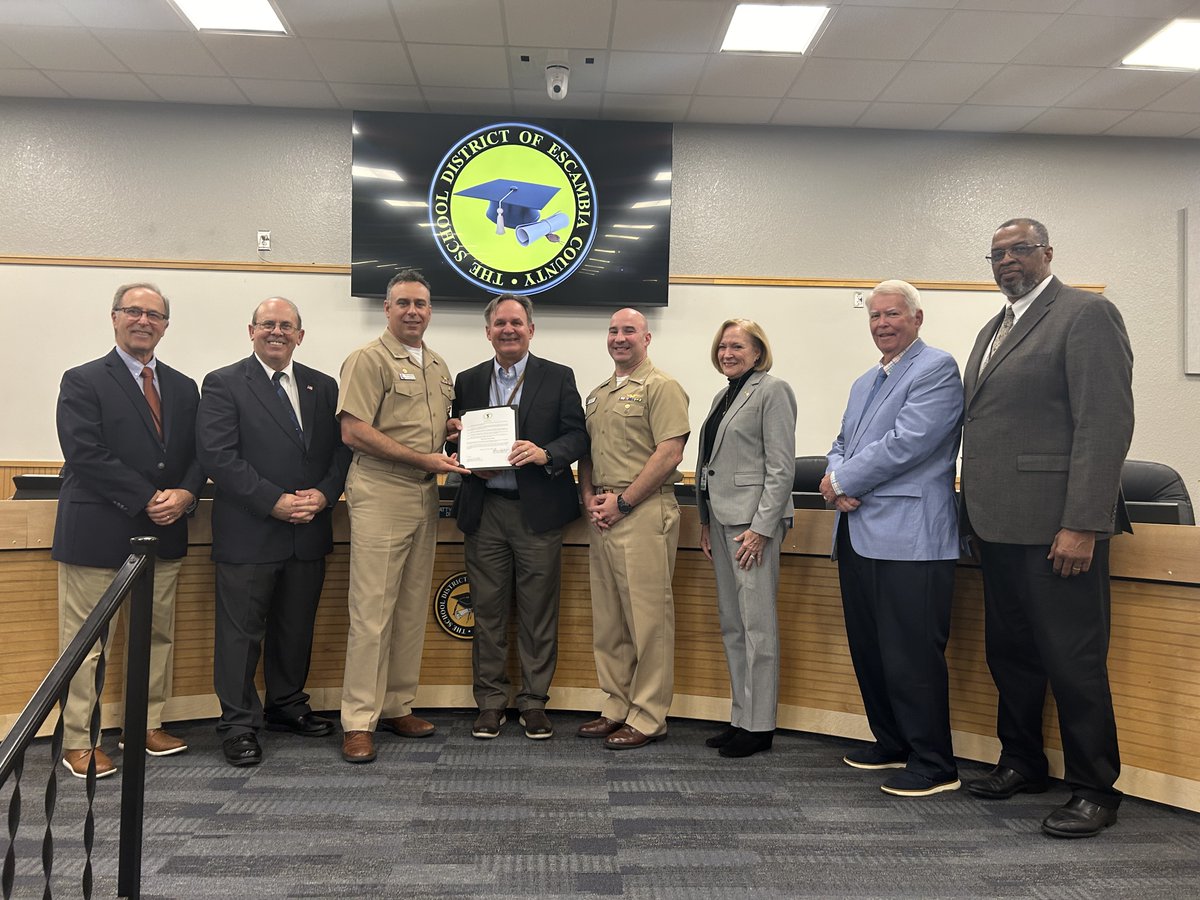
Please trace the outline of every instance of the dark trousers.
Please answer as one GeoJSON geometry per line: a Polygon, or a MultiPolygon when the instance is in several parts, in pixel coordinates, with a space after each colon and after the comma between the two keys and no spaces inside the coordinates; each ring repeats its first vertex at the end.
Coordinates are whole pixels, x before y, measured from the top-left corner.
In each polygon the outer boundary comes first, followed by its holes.
{"type": "Polygon", "coordinates": [[[464,552],[475,619],[472,657],[474,698],[479,709],[504,709],[509,705],[508,648],[508,622],[515,589],[518,651],[523,682],[514,702],[519,709],[545,709],[557,660],[562,534],[560,528],[537,534],[529,530],[521,516],[520,501],[506,499],[486,490],[478,530],[464,537],[464,552]]]}
{"type": "Polygon", "coordinates": [[[325,560],[290,560],[258,564],[216,563],[214,686],[222,711],[216,730],[225,738],[260,729],[264,723],[264,709],[253,681],[262,647],[266,695],[265,716],[292,718],[311,712],[308,693],[303,692],[309,670],[314,623],[325,573],[325,560]]]}
{"type": "Polygon", "coordinates": [[[1117,808],[1122,795],[1112,787],[1120,772],[1119,751],[1107,669],[1110,622],[1109,541],[1100,539],[1097,543],[1089,572],[1065,579],[1055,575],[1047,556],[1050,547],[979,542],[985,595],[987,663],[999,693],[997,728],[1002,747],[999,763],[1035,780],[1047,776],[1042,729],[1047,683],[1056,697],[1067,781],[1074,794],[1106,807],[1117,808]]]}
{"type": "Polygon", "coordinates": [[[948,641],[956,560],[909,561],[872,559],[859,555],[851,545],[846,514],[840,518],[837,540],[839,575],[849,647],[869,724],[883,754],[907,759],[907,769],[941,783],[957,777],[949,719],[948,678],[944,652],[948,641]]]}

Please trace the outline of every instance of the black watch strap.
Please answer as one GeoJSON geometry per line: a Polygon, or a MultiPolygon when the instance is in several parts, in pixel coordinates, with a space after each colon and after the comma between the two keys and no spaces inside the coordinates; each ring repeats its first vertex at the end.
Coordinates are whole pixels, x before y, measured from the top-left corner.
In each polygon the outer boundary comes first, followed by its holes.
{"type": "Polygon", "coordinates": [[[622,515],[628,515],[632,513],[633,507],[624,499],[623,495],[618,495],[616,501],[617,506],[622,515]]]}

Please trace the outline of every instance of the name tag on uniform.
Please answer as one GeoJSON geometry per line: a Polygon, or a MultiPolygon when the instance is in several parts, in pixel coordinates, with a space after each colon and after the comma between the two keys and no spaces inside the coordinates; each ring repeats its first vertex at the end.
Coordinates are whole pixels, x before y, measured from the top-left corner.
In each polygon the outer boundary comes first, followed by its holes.
{"type": "Polygon", "coordinates": [[[415,381],[416,379],[415,374],[403,372],[398,375],[399,380],[406,381],[415,381]]]}

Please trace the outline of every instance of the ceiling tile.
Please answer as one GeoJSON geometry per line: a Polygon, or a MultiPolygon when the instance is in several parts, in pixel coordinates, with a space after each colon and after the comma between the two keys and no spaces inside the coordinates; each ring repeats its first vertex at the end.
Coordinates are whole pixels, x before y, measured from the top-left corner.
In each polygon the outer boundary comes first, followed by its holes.
{"type": "Polygon", "coordinates": [[[624,94],[608,92],[603,97],[603,116],[607,119],[620,119],[662,121],[682,121],[687,113],[691,97],[678,95],[652,95],[624,94]]]}
{"type": "Polygon", "coordinates": [[[789,93],[791,97],[814,99],[849,100],[874,100],[891,81],[905,64],[898,61],[850,60],[814,57],[805,62],[798,78],[789,93]]]}
{"type": "Polygon", "coordinates": [[[40,72],[32,69],[0,69],[0,95],[5,96],[40,98],[51,97],[59,98],[67,96],[66,92],[40,72]]]}
{"type": "Polygon", "coordinates": [[[462,47],[428,44],[411,44],[409,49],[415,74],[420,84],[448,87],[485,88],[509,88],[508,66],[505,49],[501,47],[462,47]]]}
{"type": "Polygon", "coordinates": [[[611,0],[557,0],[550,6],[543,0],[504,0],[503,9],[509,44],[543,47],[564,47],[587,46],[599,43],[608,44],[613,13],[611,0]],[[597,41],[597,35],[604,35],[604,41],[597,41]]]}
{"type": "MultiPolygon", "coordinates": [[[[956,6],[959,0],[848,0],[853,4],[859,6],[915,7],[950,9],[956,6]]],[[[830,5],[835,5],[842,0],[834,0],[830,5]]]]}
{"type": "Polygon", "coordinates": [[[364,84],[330,83],[330,87],[339,102],[344,108],[368,110],[427,111],[427,106],[419,88],[411,86],[364,84]]]}
{"type": "Polygon", "coordinates": [[[940,130],[1000,133],[1017,131],[1029,123],[1044,111],[1044,107],[963,105],[959,107],[939,126],[940,130]]]}
{"type": "Polygon", "coordinates": [[[1058,17],[1053,15],[978,11],[957,11],[951,13],[915,55],[913,59],[961,62],[1002,63],[1010,60],[1058,17]]]}
{"type": "Polygon", "coordinates": [[[493,115],[509,115],[513,112],[511,92],[506,89],[502,90],[468,87],[424,87],[423,91],[431,111],[438,113],[467,113],[493,115]]]}
{"type": "Polygon", "coordinates": [[[0,42],[0,69],[11,68],[30,68],[29,63],[23,59],[14,51],[10,49],[5,45],[0,42]]]}
{"type": "Polygon", "coordinates": [[[783,99],[771,122],[776,125],[803,125],[825,127],[847,127],[853,125],[869,105],[867,102],[812,99],[783,99]]]}
{"type": "Polygon", "coordinates": [[[1193,75],[1185,82],[1149,105],[1147,109],[1159,111],[1191,113],[1200,112],[1200,74],[1193,75]]]}
{"type": "Polygon", "coordinates": [[[616,13],[612,35],[612,48],[618,50],[635,50],[658,51],[663,49],[663,35],[670,34],[670,50],[677,52],[707,52],[718,49],[730,14],[730,4],[724,0],[617,0],[616,13]]]}
{"type": "Polygon", "coordinates": [[[957,108],[951,104],[877,102],[870,105],[857,122],[857,127],[872,128],[922,130],[934,130],[957,108]]]}
{"type": "Polygon", "coordinates": [[[1092,68],[1056,66],[1007,65],[986,84],[970,97],[972,103],[985,105],[1050,106],[1055,104],[1101,70],[1092,68]]]}
{"type": "Polygon", "coordinates": [[[1060,102],[1062,107],[1137,110],[1187,81],[1189,76],[1178,72],[1156,72],[1126,69],[1105,69],[1098,72],[1090,79],[1060,102]]]}
{"type": "Polygon", "coordinates": [[[1077,0],[1069,11],[1074,14],[1103,15],[1111,16],[1172,18],[1184,14],[1195,0],[1137,0],[1136,4],[1128,0],[1077,0]]]}
{"type": "Polygon", "coordinates": [[[791,56],[770,56],[743,54],[721,54],[710,56],[701,76],[696,93],[712,96],[781,97],[788,92],[803,64],[802,58],[791,56]]]}
{"type": "Polygon", "coordinates": [[[504,32],[500,0],[393,0],[393,6],[405,40],[413,42],[448,44],[491,45],[504,43],[504,32]]]}
{"type": "Polygon", "coordinates": [[[928,39],[947,14],[944,10],[930,9],[898,9],[857,6],[841,6],[833,9],[827,28],[810,49],[812,56],[858,59],[909,59],[928,39]]]}
{"type": "Polygon", "coordinates": [[[966,10],[994,10],[1020,12],[1064,13],[1070,9],[1075,0],[959,0],[956,8],[966,10]]]}
{"type": "Polygon", "coordinates": [[[575,117],[592,118],[600,114],[603,96],[600,91],[576,91],[573,87],[562,101],[551,101],[544,90],[513,90],[515,110],[520,115],[536,117],[575,117]]]}
{"type": "Polygon", "coordinates": [[[297,81],[273,79],[237,78],[236,83],[254,105],[265,106],[316,108],[328,108],[336,102],[329,88],[324,82],[314,81],[297,81]]]}
{"type": "MultiPolygon", "coordinates": [[[[60,5],[81,24],[92,29],[133,29],[147,31],[175,31],[195,33],[194,29],[169,3],[157,0],[61,0],[57,4],[40,1],[38,5],[48,7],[60,5]]],[[[12,5],[6,1],[3,6],[12,5]]]]}
{"type": "Polygon", "coordinates": [[[1200,114],[1189,114],[1146,111],[1139,111],[1133,113],[1105,132],[1107,135],[1157,137],[1171,138],[1185,136],[1200,127],[1200,114]]]}
{"type": "Polygon", "coordinates": [[[690,94],[695,92],[705,61],[705,56],[699,54],[614,52],[610,56],[606,90],[621,93],[672,94],[690,94]]]}
{"type": "Polygon", "coordinates": [[[6,0],[0,3],[0,24],[52,27],[70,27],[82,24],[68,12],[62,5],[44,0],[6,0]]]}
{"type": "Polygon", "coordinates": [[[199,38],[219,62],[227,74],[237,77],[257,79],[276,80],[283,78],[299,80],[320,80],[321,75],[299,39],[286,36],[265,36],[204,33],[199,38]]]}
{"type": "Polygon", "coordinates": [[[400,38],[390,5],[386,0],[275,0],[291,33],[303,37],[354,40],[396,41],[400,38]]]}
{"type": "Polygon", "coordinates": [[[184,32],[167,32],[151,33],[139,31],[114,29],[97,31],[96,36],[107,48],[133,72],[144,73],[186,75],[222,75],[222,70],[195,34],[184,32]]]}
{"type": "Polygon", "coordinates": [[[415,84],[415,78],[402,44],[396,43],[316,39],[303,40],[309,54],[326,80],[350,83],[415,84]]]}
{"type": "Polygon", "coordinates": [[[127,73],[60,71],[47,71],[46,75],[73,97],[84,99],[126,101],[154,101],[160,99],[135,75],[127,73]]]}
{"type": "MultiPolygon", "coordinates": [[[[592,49],[572,49],[566,52],[566,61],[570,68],[568,97],[578,92],[599,92],[603,90],[608,66],[608,51],[592,49]],[[589,58],[595,61],[590,64],[585,61],[589,58]]],[[[508,52],[508,62],[513,88],[540,92],[545,97],[546,74],[546,64],[551,53],[556,58],[561,58],[561,50],[523,49],[509,47],[508,52]],[[522,55],[528,55],[531,59],[527,62],[521,60],[522,55]]]]}
{"type": "Polygon", "coordinates": [[[1014,58],[1014,62],[1035,64],[1107,67],[1118,62],[1160,28],[1163,22],[1155,19],[1065,15],[1048,27],[1014,58]]]}
{"type": "Polygon", "coordinates": [[[920,62],[908,62],[880,95],[878,99],[892,102],[957,103],[965,101],[998,72],[1001,66],[990,64],[920,62]]]}
{"type": "Polygon", "coordinates": [[[106,72],[126,72],[126,67],[86,30],[79,28],[57,28],[49,29],[15,26],[0,26],[0,40],[13,48],[34,67],[46,70],[106,72]]]}
{"type": "Polygon", "coordinates": [[[178,75],[163,75],[149,74],[141,76],[141,80],[152,90],[165,101],[181,103],[197,103],[219,105],[244,105],[250,103],[231,78],[224,77],[209,77],[178,75]]]}
{"type": "Polygon", "coordinates": [[[770,122],[780,103],[778,99],[766,98],[723,97],[697,96],[692,99],[686,121],[695,122],[750,124],[765,124],[770,122]]]}
{"type": "Polygon", "coordinates": [[[1101,134],[1129,115],[1127,111],[1121,111],[1074,109],[1061,109],[1057,108],[1048,110],[1023,129],[1027,133],[1072,134],[1101,134]]]}

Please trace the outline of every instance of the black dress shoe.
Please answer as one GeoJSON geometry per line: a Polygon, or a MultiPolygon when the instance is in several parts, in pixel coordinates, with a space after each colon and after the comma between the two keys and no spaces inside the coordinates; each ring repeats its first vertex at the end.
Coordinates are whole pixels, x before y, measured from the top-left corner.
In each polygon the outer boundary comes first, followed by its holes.
{"type": "Polygon", "coordinates": [[[719,749],[719,755],[728,758],[740,758],[749,756],[762,751],[769,750],[772,746],[774,731],[754,732],[741,729],[739,734],[734,737],[729,743],[719,749]]]}
{"type": "Polygon", "coordinates": [[[1048,782],[1044,779],[1038,780],[1030,779],[1008,767],[997,765],[986,775],[967,784],[968,793],[983,799],[1007,799],[1018,793],[1042,793],[1048,789],[1048,782]]]}
{"type": "Polygon", "coordinates": [[[1042,832],[1052,836],[1064,838],[1077,838],[1094,836],[1117,821],[1117,809],[1107,808],[1078,796],[1073,796],[1066,804],[1050,813],[1042,822],[1042,832]]]}
{"type": "Polygon", "coordinates": [[[238,767],[256,765],[260,763],[262,758],[261,748],[254,733],[246,732],[223,741],[222,748],[226,761],[231,765],[238,767]]]}
{"type": "Polygon", "coordinates": [[[273,731],[284,731],[307,737],[317,737],[329,735],[333,732],[333,723],[329,720],[314,713],[308,712],[294,718],[284,717],[276,717],[267,719],[267,729],[273,731]]]}
{"type": "Polygon", "coordinates": [[[730,725],[717,734],[705,740],[705,746],[710,748],[717,749],[724,747],[729,743],[741,732],[740,728],[730,725]]]}

